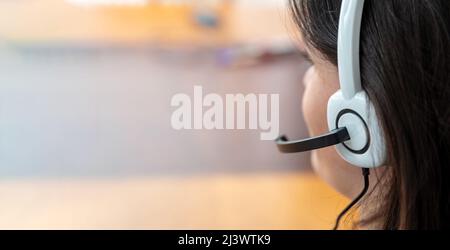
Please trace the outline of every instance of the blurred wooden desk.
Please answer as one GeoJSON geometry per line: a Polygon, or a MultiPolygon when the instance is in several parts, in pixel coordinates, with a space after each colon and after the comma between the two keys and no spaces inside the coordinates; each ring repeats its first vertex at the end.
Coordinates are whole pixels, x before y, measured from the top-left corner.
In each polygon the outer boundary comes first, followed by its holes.
{"type": "Polygon", "coordinates": [[[333,223],[336,215],[348,202],[328,187],[314,176],[309,174],[250,174],[185,177],[152,177],[123,179],[79,180],[69,179],[0,181],[0,228],[5,229],[175,229],[329,229],[333,223]]]}

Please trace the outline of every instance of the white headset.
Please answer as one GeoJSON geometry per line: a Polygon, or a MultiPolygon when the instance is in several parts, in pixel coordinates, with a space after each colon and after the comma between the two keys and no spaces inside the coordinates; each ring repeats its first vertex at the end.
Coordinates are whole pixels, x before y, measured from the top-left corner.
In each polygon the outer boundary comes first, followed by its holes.
{"type": "Polygon", "coordinates": [[[362,168],[373,168],[381,166],[386,162],[386,149],[383,134],[379,124],[373,104],[370,101],[367,94],[361,87],[360,62],[360,34],[362,18],[364,6],[364,0],[343,0],[342,3],[339,23],[338,40],[338,62],[340,85],[340,90],[330,97],[328,104],[327,116],[330,133],[318,137],[297,141],[289,141],[286,137],[282,136],[276,141],[280,150],[286,153],[294,153],[307,151],[335,145],[338,152],[345,161],[362,168]]]}

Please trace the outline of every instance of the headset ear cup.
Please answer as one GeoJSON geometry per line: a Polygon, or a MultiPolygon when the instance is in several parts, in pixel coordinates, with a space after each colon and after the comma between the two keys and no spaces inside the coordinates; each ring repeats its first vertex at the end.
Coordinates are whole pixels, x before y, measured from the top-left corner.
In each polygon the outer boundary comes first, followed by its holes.
{"type": "Polygon", "coordinates": [[[328,123],[329,129],[336,129],[340,127],[346,127],[350,135],[350,141],[337,145],[336,148],[342,158],[353,165],[364,168],[373,168],[385,165],[386,157],[384,138],[383,134],[379,125],[375,110],[364,91],[358,92],[352,99],[346,100],[340,90],[329,99],[328,106],[328,123]]]}

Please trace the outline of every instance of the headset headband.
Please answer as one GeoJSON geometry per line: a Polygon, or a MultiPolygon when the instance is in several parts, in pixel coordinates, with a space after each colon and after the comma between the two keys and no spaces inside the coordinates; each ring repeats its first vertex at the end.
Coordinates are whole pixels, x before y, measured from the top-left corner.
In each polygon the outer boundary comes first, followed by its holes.
{"type": "Polygon", "coordinates": [[[361,84],[360,67],[360,33],[363,10],[364,4],[364,0],[343,0],[342,2],[339,25],[338,38],[338,58],[339,76],[342,93],[345,99],[352,99],[356,94],[362,90],[361,84]]]}

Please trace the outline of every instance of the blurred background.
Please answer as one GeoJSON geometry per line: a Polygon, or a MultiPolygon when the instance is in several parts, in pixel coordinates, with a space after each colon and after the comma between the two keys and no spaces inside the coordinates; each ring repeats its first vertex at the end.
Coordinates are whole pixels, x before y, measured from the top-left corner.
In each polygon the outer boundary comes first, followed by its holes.
{"type": "Polygon", "coordinates": [[[169,120],[175,108],[170,106],[171,97],[179,92],[193,96],[193,85],[202,85],[204,93],[231,94],[235,93],[280,94],[280,131],[294,138],[308,136],[301,112],[302,78],[308,65],[297,52],[295,28],[291,23],[285,1],[279,0],[1,0],[0,8],[0,228],[85,229],[328,229],[347,201],[314,176],[310,168],[309,155],[281,155],[272,141],[260,141],[258,130],[173,130],[169,120]]]}

